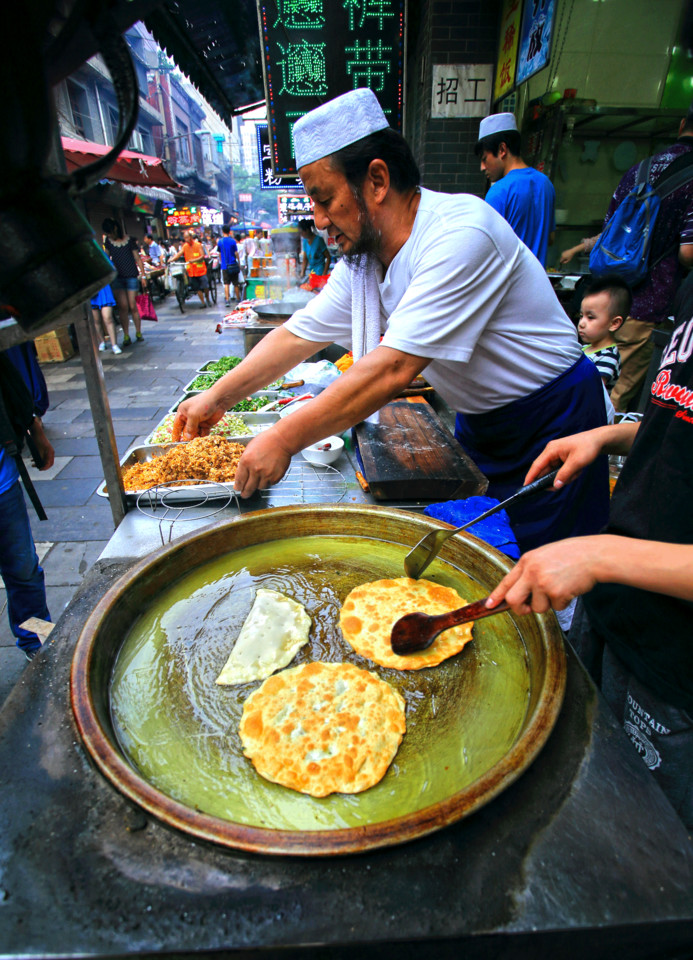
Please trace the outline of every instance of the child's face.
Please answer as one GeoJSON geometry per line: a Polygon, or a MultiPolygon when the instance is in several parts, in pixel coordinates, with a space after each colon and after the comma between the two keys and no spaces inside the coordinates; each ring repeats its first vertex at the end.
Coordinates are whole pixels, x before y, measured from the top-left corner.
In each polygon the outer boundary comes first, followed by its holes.
{"type": "Polygon", "coordinates": [[[620,327],[621,320],[613,315],[610,302],[611,298],[607,290],[584,297],[582,301],[580,319],[578,323],[578,332],[581,340],[586,343],[593,343],[605,338],[620,327]]]}

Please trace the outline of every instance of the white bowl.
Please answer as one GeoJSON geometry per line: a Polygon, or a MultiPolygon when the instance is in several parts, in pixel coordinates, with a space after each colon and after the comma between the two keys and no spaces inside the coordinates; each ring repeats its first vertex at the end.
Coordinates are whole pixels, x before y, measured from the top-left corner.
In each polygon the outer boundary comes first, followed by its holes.
{"type": "Polygon", "coordinates": [[[339,436],[330,436],[302,450],[303,457],[311,463],[327,465],[331,464],[339,458],[344,448],[344,442],[339,436]],[[318,449],[327,445],[329,443],[329,449],[318,449]]]}

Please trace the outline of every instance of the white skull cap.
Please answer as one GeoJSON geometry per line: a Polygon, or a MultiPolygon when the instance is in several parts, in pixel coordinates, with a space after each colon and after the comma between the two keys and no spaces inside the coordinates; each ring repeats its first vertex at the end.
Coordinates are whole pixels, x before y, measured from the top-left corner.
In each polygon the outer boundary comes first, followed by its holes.
{"type": "Polygon", "coordinates": [[[357,88],[333,99],[312,110],[299,119],[294,126],[293,131],[296,165],[297,169],[329,155],[373,133],[388,127],[389,123],[373,91],[368,88],[357,88]]]}
{"type": "Polygon", "coordinates": [[[479,131],[479,141],[489,136],[499,133],[518,130],[516,120],[513,113],[506,112],[492,115],[481,120],[479,131]]]}

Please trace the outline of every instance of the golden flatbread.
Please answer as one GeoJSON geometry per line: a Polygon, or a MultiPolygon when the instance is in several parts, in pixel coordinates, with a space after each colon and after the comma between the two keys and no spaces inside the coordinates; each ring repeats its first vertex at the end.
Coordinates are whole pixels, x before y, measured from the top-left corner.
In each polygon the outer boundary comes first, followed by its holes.
{"type": "Polygon", "coordinates": [[[312,662],[285,670],[269,678],[245,700],[239,731],[244,752],[261,776],[271,781],[315,797],[323,797],[333,793],[359,793],[378,783],[385,774],[396,753],[406,729],[404,700],[398,692],[374,674],[347,663],[312,662]]]}
{"type": "Polygon", "coordinates": [[[454,590],[423,579],[415,580],[406,577],[369,582],[354,588],[346,598],[340,612],[340,627],[346,640],[358,654],[382,666],[402,670],[414,670],[433,666],[458,653],[472,638],[472,623],[452,628],[441,633],[427,650],[401,657],[393,652],[390,643],[392,627],[399,618],[409,613],[418,612],[434,615],[460,608],[468,602],[454,590]]]}

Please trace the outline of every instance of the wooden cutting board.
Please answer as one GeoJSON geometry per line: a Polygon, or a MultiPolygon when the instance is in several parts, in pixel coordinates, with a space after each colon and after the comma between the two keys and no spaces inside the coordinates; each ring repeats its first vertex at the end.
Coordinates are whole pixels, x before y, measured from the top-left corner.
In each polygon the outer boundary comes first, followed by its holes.
{"type": "Polygon", "coordinates": [[[437,500],[463,498],[484,494],[488,486],[488,481],[454,438],[428,403],[413,403],[406,400],[395,400],[381,409],[377,423],[364,422],[354,428],[363,473],[373,496],[379,500],[404,499],[422,499],[437,500]]]}

